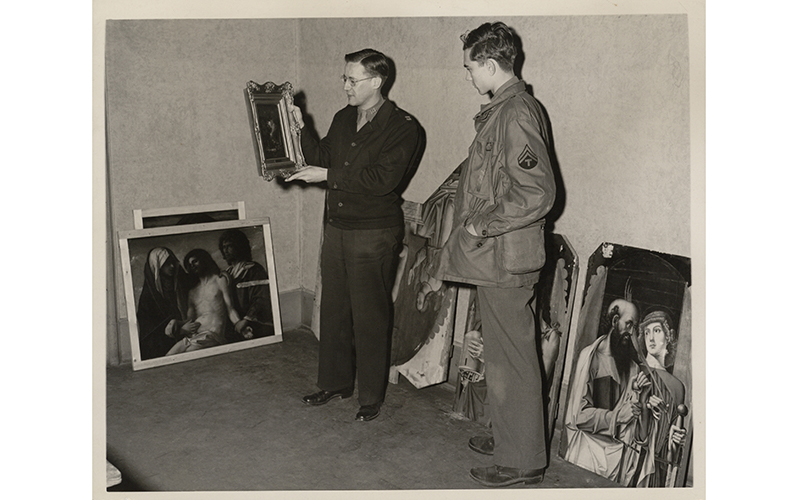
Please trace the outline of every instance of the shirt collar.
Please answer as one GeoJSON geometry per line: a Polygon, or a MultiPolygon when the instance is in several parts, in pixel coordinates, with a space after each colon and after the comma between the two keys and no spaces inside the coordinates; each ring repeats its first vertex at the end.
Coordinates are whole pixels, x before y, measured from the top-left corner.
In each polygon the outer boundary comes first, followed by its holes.
{"type": "Polygon", "coordinates": [[[365,115],[367,121],[371,121],[376,115],[379,110],[385,101],[384,96],[380,95],[379,101],[373,106],[365,110],[358,109],[358,117],[365,115]]]}
{"type": "MultiPolygon", "coordinates": [[[[376,114],[366,124],[361,130],[373,130],[371,129],[381,130],[386,126],[389,121],[395,106],[389,99],[384,99],[381,103],[376,106],[376,114]]],[[[353,110],[354,118],[356,121],[359,110],[355,107],[351,106],[353,110]]]]}

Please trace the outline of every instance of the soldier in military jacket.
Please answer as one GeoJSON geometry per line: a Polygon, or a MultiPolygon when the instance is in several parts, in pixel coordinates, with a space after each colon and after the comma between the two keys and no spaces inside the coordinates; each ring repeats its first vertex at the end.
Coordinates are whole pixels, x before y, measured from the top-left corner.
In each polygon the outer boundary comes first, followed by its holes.
{"type": "Polygon", "coordinates": [[[471,477],[485,486],[504,486],[517,483],[533,484],[542,481],[547,463],[543,385],[537,350],[534,305],[534,288],[545,261],[544,218],[554,204],[556,191],[549,153],[549,140],[541,106],[526,90],[526,85],[512,73],[517,50],[514,33],[502,22],[484,24],[462,36],[466,76],[481,95],[491,95],[490,100],[475,117],[476,136],[470,147],[468,157],[461,165],[462,172],[455,199],[455,218],[451,235],[442,250],[434,276],[439,279],[476,285],[481,316],[492,438],[475,436],[468,445],[476,451],[493,455],[495,466],[471,469],[471,477]]]}

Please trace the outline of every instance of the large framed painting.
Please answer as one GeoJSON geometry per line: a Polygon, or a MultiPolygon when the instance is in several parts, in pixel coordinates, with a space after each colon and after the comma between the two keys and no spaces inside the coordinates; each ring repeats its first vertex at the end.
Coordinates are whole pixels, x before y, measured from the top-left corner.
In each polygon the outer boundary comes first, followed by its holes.
{"type": "Polygon", "coordinates": [[[138,370],[216,355],[282,341],[282,330],[270,224],[268,219],[251,219],[151,228],[120,232],[119,239],[124,287],[130,335],[133,369],[138,370]]]}
{"type": "Polygon", "coordinates": [[[560,455],[568,461],[627,487],[683,487],[692,485],[690,460],[692,443],[691,274],[690,258],[612,243],[602,243],[588,261],[586,283],[576,331],[568,389],[567,404],[561,432],[560,455]]]}
{"type": "Polygon", "coordinates": [[[134,228],[139,229],[224,221],[246,219],[245,202],[238,202],[222,203],[175,207],[140,209],[133,209],[134,228]]]}
{"type": "Polygon", "coordinates": [[[428,239],[414,234],[406,233],[394,294],[394,324],[391,347],[391,371],[403,376],[417,388],[421,388],[440,383],[447,379],[456,294],[457,288],[436,280],[430,275],[428,267],[438,249],[430,246],[428,239]]]}
{"type": "Polygon", "coordinates": [[[259,84],[253,81],[248,81],[245,91],[247,109],[259,173],[265,180],[271,180],[278,176],[286,177],[306,164],[301,148],[300,136],[301,132],[292,114],[288,110],[288,105],[293,103],[293,87],[289,81],[280,85],[270,82],[259,84]]]}

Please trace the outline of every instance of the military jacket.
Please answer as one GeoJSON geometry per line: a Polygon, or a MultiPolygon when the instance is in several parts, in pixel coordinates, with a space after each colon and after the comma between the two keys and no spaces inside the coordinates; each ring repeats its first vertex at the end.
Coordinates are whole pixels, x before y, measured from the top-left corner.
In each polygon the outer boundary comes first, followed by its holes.
{"type": "Polygon", "coordinates": [[[474,117],[476,136],[470,147],[468,157],[460,166],[462,171],[454,203],[454,220],[452,232],[440,254],[440,259],[434,274],[438,279],[495,287],[516,287],[534,284],[545,261],[544,218],[554,204],[556,191],[549,150],[549,140],[543,111],[537,100],[528,93],[524,82],[513,76],[474,117]],[[478,236],[471,235],[465,228],[472,223],[478,236]]]}

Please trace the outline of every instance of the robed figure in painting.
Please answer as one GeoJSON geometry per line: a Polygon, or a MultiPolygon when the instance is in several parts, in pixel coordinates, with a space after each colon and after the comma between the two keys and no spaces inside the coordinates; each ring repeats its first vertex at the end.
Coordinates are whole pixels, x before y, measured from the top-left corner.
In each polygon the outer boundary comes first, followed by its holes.
{"type": "Polygon", "coordinates": [[[184,303],[184,297],[180,290],[185,273],[177,258],[169,248],[157,247],[150,250],[147,256],[144,269],[144,282],[138,304],[137,318],[140,342],[140,352],[142,360],[164,356],[174,343],[174,339],[166,335],[165,329],[170,320],[178,320],[182,318],[181,308],[184,303]]]}
{"type": "Polygon", "coordinates": [[[646,429],[648,437],[644,470],[650,473],[640,478],[639,486],[658,487],[673,486],[673,469],[678,466],[685,438],[686,431],[679,422],[686,414],[684,384],[672,374],[677,339],[677,335],[670,317],[665,311],[656,310],[648,314],[640,324],[640,341],[645,351],[645,364],[651,380],[642,384],[641,399],[647,402],[641,417],[642,427],[646,429]]]}
{"type": "Polygon", "coordinates": [[[568,405],[563,423],[560,455],[568,461],[627,487],[684,487],[692,484],[690,459],[692,432],[692,416],[688,410],[691,399],[691,327],[690,262],[688,258],[604,242],[589,259],[588,281],[579,320],[572,374],[569,384],[568,405]]]}
{"type": "Polygon", "coordinates": [[[225,271],[231,279],[232,295],[235,307],[242,317],[235,325],[231,340],[235,341],[263,337],[274,334],[274,325],[268,273],[264,267],[252,259],[251,245],[246,235],[238,229],[230,229],[221,234],[219,241],[219,249],[229,266],[225,271]]]}
{"type": "Polygon", "coordinates": [[[568,449],[565,456],[566,460],[626,486],[635,486],[643,445],[639,420],[642,411],[639,396],[639,370],[634,342],[638,323],[638,309],[631,301],[618,299],[611,303],[604,319],[602,330],[608,332],[580,352],[578,359],[565,424],[568,449]]]}

